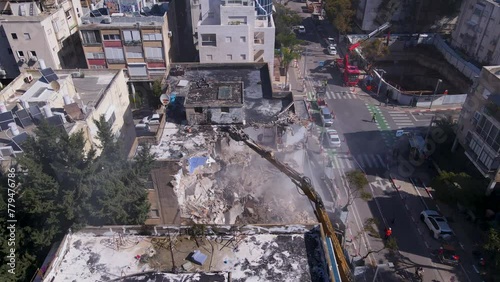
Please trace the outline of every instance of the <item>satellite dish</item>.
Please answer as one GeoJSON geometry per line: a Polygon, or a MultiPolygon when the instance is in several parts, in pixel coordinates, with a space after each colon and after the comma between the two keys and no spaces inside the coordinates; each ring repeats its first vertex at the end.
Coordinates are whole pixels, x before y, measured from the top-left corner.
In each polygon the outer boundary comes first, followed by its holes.
{"type": "Polygon", "coordinates": [[[59,91],[61,87],[60,88],[60,83],[58,81],[54,80],[55,81],[51,81],[50,84],[51,88],[55,91],[59,91]]]}
{"type": "Polygon", "coordinates": [[[169,104],[170,98],[171,97],[167,94],[162,94],[160,97],[160,99],[161,103],[165,106],[169,104]]]}

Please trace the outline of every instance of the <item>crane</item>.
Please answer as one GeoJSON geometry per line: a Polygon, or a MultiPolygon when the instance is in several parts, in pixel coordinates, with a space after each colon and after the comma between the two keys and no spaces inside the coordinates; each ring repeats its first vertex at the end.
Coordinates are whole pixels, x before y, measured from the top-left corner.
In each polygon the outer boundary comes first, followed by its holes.
{"type": "MultiPolygon", "coordinates": [[[[296,171],[288,165],[277,160],[275,157],[273,152],[262,147],[256,143],[242,130],[234,126],[224,128],[228,133],[230,138],[238,142],[242,142],[268,161],[278,169],[289,177],[294,184],[297,185],[314,205],[315,215],[322,226],[327,236],[331,239],[333,246],[336,260],[339,267],[341,281],[348,282],[353,280],[349,266],[345,257],[340,243],[326,210],[322,199],[313,186],[310,179],[296,171]]],[[[333,276],[331,281],[334,281],[333,276]]]]}
{"type": "Polygon", "coordinates": [[[337,60],[337,66],[344,66],[343,77],[344,85],[349,86],[354,86],[358,85],[360,72],[357,66],[353,66],[349,64],[349,54],[355,49],[365,42],[387,29],[391,26],[390,22],[386,22],[386,23],[382,25],[370,33],[369,33],[367,37],[351,45],[345,55],[343,60],[342,58],[337,60]]]}

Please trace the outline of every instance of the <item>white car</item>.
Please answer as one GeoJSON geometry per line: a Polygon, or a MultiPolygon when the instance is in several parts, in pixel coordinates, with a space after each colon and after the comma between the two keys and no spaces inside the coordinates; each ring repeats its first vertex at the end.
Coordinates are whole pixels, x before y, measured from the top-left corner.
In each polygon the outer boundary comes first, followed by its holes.
{"type": "Polygon", "coordinates": [[[325,133],[326,134],[329,146],[333,148],[337,148],[341,147],[341,141],[337,131],[333,129],[327,129],[325,133]]]}
{"type": "Polygon", "coordinates": [[[337,51],[335,46],[328,46],[327,51],[328,49],[328,54],[333,55],[337,55],[337,51]]]}
{"type": "Polygon", "coordinates": [[[432,236],[436,239],[441,239],[448,240],[450,239],[455,235],[448,223],[445,217],[442,216],[439,212],[432,210],[425,210],[420,213],[420,218],[426,225],[429,229],[432,236]]]}
{"type": "Polygon", "coordinates": [[[306,33],[306,31],[305,27],[301,25],[302,26],[298,26],[298,33],[302,34],[305,33],[306,33]]]}
{"type": "Polygon", "coordinates": [[[142,123],[145,124],[160,124],[160,115],[158,114],[153,114],[149,116],[143,118],[142,123]]]}
{"type": "Polygon", "coordinates": [[[326,40],[327,46],[332,46],[336,47],[337,43],[336,45],[335,40],[333,37],[328,37],[326,40]]]}

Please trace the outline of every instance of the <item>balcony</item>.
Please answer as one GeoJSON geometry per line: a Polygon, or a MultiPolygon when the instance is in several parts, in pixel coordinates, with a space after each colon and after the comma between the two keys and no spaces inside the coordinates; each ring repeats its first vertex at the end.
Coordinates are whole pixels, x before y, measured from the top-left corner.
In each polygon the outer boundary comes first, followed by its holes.
{"type": "Polygon", "coordinates": [[[138,40],[133,40],[135,41],[124,41],[124,45],[127,46],[138,46],[142,45],[142,41],[138,40]]]}
{"type": "Polygon", "coordinates": [[[85,46],[101,46],[102,44],[102,42],[84,42],[86,41],[82,42],[82,45],[85,46]]]}
{"type": "Polygon", "coordinates": [[[496,104],[496,103],[492,101],[489,101],[485,104],[483,112],[487,115],[493,118],[498,122],[500,122],[500,106],[496,104]]]}
{"type": "Polygon", "coordinates": [[[476,132],[472,132],[472,134],[468,134],[464,144],[465,154],[478,170],[484,177],[488,177],[498,169],[500,162],[500,157],[492,151],[490,147],[484,143],[485,142],[481,138],[476,132]],[[475,148],[472,148],[471,141],[473,140],[477,144],[475,148]],[[483,163],[486,161],[487,164],[483,163]],[[485,160],[489,159],[488,161],[485,160]]]}
{"type": "Polygon", "coordinates": [[[125,62],[125,59],[108,59],[106,60],[108,64],[125,64],[126,60],[125,62]]]}
{"type": "Polygon", "coordinates": [[[164,58],[160,57],[149,57],[151,58],[146,58],[146,62],[163,62],[165,61],[164,58]]]}

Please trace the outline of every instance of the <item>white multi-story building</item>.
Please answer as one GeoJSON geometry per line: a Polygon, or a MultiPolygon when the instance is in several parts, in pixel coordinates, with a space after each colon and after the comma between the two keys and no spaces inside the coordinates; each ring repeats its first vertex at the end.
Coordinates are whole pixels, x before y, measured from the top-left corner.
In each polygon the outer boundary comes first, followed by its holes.
{"type": "Polygon", "coordinates": [[[83,54],[78,33],[78,25],[81,24],[82,8],[79,0],[50,0],[42,2],[3,2],[0,20],[0,24],[3,30],[0,39],[0,46],[8,48],[1,51],[0,62],[0,68],[6,75],[0,78],[16,78],[20,72],[30,69],[35,69],[39,68],[38,60],[43,59],[47,67],[51,67],[55,69],[79,67],[85,67],[85,61],[80,59],[83,54]],[[6,49],[8,56],[3,56],[6,49]]]}
{"type": "Polygon", "coordinates": [[[266,62],[269,66],[269,70],[272,71],[274,67],[274,52],[275,28],[272,13],[272,2],[257,1],[251,0],[201,0],[199,10],[200,16],[192,15],[193,19],[198,19],[197,26],[194,30],[197,34],[198,42],[199,58],[201,63],[226,63],[249,62],[266,62]]]}
{"type": "Polygon", "coordinates": [[[462,5],[457,25],[452,34],[452,45],[462,49],[470,56],[482,63],[489,65],[500,65],[500,1],[498,0],[465,0],[462,5]]]}

